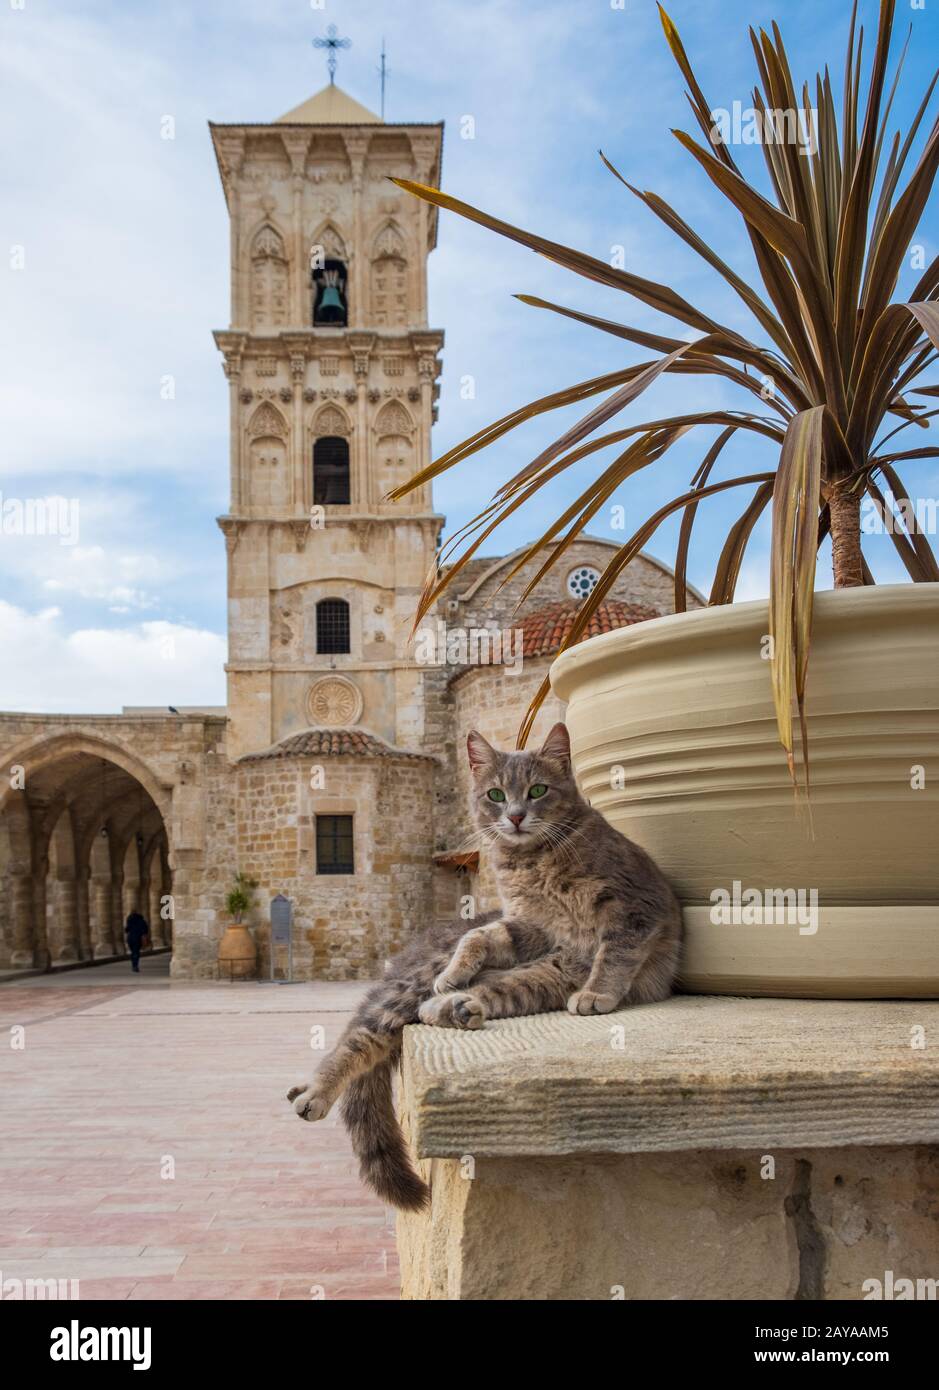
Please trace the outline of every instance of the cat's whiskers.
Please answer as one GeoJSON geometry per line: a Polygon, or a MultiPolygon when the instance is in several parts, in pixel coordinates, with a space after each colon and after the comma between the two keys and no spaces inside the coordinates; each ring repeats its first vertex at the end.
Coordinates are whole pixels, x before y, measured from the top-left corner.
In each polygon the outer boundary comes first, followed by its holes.
{"type": "Polygon", "coordinates": [[[531,823],[532,828],[540,831],[540,837],[550,845],[552,849],[564,853],[567,858],[575,858],[578,862],[582,862],[582,858],[573,845],[573,835],[570,828],[539,818],[534,818],[531,823]]]}

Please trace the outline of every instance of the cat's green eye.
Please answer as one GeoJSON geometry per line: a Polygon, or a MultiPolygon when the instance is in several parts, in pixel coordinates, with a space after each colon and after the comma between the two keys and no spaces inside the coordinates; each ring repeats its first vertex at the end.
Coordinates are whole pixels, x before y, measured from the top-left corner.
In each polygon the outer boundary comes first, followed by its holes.
{"type": "Polygon", "coordinates": [[[544,796],[548,792],[548,787],[543,784],[536,784],[531,787],[529,791],[529,797],[532,799],[538,799],[544,796]]]}
{"type": "Polygon", "coordinates": [[[500,803],[505,802],[506,798],[505,792],[498,788],[490,788],[487,793],[488,798],[493,802],[500,803]]]}

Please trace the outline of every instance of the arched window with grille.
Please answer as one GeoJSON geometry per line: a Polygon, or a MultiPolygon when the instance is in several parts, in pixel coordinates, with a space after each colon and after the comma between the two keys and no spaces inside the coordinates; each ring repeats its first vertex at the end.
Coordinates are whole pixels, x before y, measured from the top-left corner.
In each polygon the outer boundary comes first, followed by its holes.
{"type": "Polygon", "coordinates": [[[319,600],[316,606],[316,642],[317,654],[346,654],[350,652],[350,626],[349,605],[345,600],[333,598],[319,600]]]}
{"type": "Polygon", "coordinates": [[[346,327],[348,322],[347,283],[347,272],[345,263],[340,259],[328,258],[322,266],[318,266],[312,271],[313,289],[313,326],[346,327]]]}
{"type": "Polygon", "coordinates": [[[315,440],[313,455],[313,502],[318,505],[348,505],[351,499],[350,482],[350,456],[348,439],[338,436],[326,436],[315,440]]]}

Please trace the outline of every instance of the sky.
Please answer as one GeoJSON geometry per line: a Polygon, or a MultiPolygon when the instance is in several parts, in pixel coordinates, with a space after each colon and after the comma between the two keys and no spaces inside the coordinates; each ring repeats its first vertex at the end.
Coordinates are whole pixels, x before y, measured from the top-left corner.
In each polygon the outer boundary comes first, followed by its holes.
{"type": "MultiPolygon", "coordinates": [[[[0,534],[0,709],[109,712],[130,704],[224,704],[225,551],[215,518],[228,509],[228,392],[211,330],[228,326],[228,221],[206,122],[270,122],[323,86],[328,74],[311,41],[333,22],[353,44],[339,59],[338,83],[366,106],[378,109],[381,38],[388,52],[387,120],[445,122],[443,189],[504,219],[670,285],[698,306],[750,335],[755,326],[721,281],[602,167],[600,147],[632,183],[664,196],[741,274],[755,275],[742,225],[669,130],[695,128],[652,0],[205,0],[196,5],[168,0],[7,0],[0,10],[0,116],[6,136],[0,168],[0,502],[61,496],[79,525],[59,536],[0,534]]],[[[436,455],[509,410],[549,392],[641,359],[644,350],[517,302],[521,291],[676,337],[686,330],[614,290],[600,288],[452,214],[444,213],[429,270],[430,324],[446,330],[436,455]]],[[[840,75],[849,15],[847,0],[673,0],[670,9],[712,107],[748,106],[756,71],[746,28],[778,19],[799,81],[826,63],[840,75]]],[[[452,530],[468,520],[491,492],[578,417],[576,411],[543,416],[438,480],[434,498],[452,530]]],[[[716,431],[699,431],[618,494],[630,528],[683,489],[716,431]]],[[[914,30],[894,122],[903,126],[925,90],[939,46],[939,6],[899,0],[895,52],[908,25],[914,30]]],[[[718,380],[665,377],[622,420],[744,404],[718,380]]],[[[700,508],[688,577],[706,591],[725,532],[747,498],[730,492],[700,508]]],[[[544,529],[590,478],[585,470],[561,479],[486,546],[504,554],[544,529]]],[[[755,534],[737,594],[742,600],[767,594],[767,529],[755,534]]],[[[727,450],[727,469],[749,472],[768,466],[765,447],[750,436],[727,450]]],[[[887,536],[865,546],[879,583],[904,579],[887,536]]],[[[908,466],[907,486],[913,497],[936,497],[939,473],[927,462],[908,466]]],[[[916,236],[928,262],[937,252],[934,197],[916,236]]],[[[663,526],[646,549],[671,563],[678,522],[663,526]]],[[[748,173],[762,169],[758,151],[733,151],[748,173]]],[[[872,42],[877,4],[866,0],[859,8],[872,42]]],[[[898,293],[912,287],[918,272],[906,269],[898,293]]],[[[618,537],[599,517],[592,532],[618,537]]],[[[823,551],[818,583],[830,583],[823,551]]]]}

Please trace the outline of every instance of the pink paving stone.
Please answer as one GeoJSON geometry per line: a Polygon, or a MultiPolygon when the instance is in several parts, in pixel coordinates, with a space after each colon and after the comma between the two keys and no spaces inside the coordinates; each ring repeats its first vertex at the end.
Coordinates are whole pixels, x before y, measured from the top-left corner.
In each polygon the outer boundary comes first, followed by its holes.
{"type": "Polygon", "coordinates": [[[310,1050],[310,1025],[321,1022],[334,1040],[367,985],[307,984],[273,989],[252,985],[170,984],[163,959],[137,982],[112,967],[0,985],[0,1027],[25,1024],[26,1048],[0,1051],[0,1264],[6,1277],[40,1274],[80,1279],[82,1297],[94,1299],[308,1299],[396,1299],[398,1280],[392,1213],[362,1189],[344,1130],[332,1117],[317,1127],[300,1123],[285,1100],[287,1087],[309,1076],[321,1054],[310,1050]]]}

